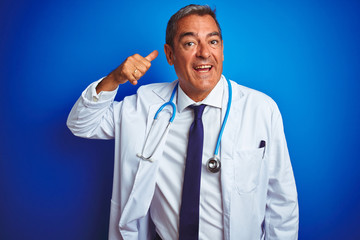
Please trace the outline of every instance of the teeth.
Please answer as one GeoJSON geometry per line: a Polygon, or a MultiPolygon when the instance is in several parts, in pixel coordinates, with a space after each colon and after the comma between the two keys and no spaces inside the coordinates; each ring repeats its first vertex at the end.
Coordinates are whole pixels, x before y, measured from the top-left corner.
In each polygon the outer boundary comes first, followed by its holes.
{"type": "Polygon", "coordinates": [[[198,66],[194,68],[196,69],[202,69],[211,68],[211,65],[201,65],[203,66],[198,66]]]}

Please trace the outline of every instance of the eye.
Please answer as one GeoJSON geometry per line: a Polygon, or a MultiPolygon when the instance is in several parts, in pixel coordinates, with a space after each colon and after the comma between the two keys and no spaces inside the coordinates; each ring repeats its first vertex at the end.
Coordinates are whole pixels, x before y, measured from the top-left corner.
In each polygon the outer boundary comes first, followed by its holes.
{"type": "Polygon", "coordinates": [[[217,40],[211,40],[210,43],[212,45],[216,45],[220,42],[217,40]]]}
{"type": "Polygon", "coordinates": [[[190,47],[194,45],[194,42],[186,42],[185,45],[186,47],[190,47]]]}

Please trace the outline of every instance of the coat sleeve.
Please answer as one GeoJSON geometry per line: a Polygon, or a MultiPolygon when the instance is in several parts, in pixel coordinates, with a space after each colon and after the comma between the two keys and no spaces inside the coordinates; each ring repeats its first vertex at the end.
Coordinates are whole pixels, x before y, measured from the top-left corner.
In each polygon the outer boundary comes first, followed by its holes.
{"type": "Polygon", "coordinates": [[[298,233],[299,215],[297,193],[293,172],[284,133],[282,117],[277,107],[273,113],[272,130],[271,140],[269,142],[269,177],[266,208],[265,221],[265,239],[269,240],[276,239],[292,240],[298,238],[298,233]]]}
{"type": "Polygon", "coordinates": [[[67,122],[68,127],[74,135],[85,138],[98,139],[110,139],[114,138],[114,109],[120,110],[123,102],[114,102],[117,90],[110,92],[103,92],[97,95],[94,89],[101,80],[101,79],[93,83],[85,89],[73,107],[68,117],[67,122]]]}

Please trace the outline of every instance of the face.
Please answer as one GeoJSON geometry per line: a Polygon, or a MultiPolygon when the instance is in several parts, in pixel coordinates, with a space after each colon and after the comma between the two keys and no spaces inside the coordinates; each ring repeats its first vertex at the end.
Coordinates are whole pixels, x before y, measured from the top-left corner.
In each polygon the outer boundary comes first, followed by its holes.
{"type": "Polygon", "coordinates": [[[165,53],[169,64],[174,66],[177,75],[179,79],[179,84],[186,94],[192,99],[197,102],[203,100],[211,91],[214,88],[221,77],[223,66],[224,55],[223,54],[223,43],[220,37],[220,33],[215,21],[210,15],[199,16],[197,15],[189,15],[179,20],[177,24],[177,31],[174,40],[173,48],[169,45],[165,43],[165,53]]]}

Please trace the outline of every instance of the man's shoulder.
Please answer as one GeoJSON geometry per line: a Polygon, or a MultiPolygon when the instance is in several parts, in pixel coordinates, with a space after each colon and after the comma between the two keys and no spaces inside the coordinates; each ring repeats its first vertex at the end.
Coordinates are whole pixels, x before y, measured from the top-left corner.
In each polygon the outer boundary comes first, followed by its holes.
{"type": "Polygon", "coordinates": [[[249,97],[258,99],[264,101],[269,101],[274,102],[274,100],[268,95],[263,92],[240,84],[232,80],[231,79],[232,86],[235,92],[236,90],[238,95],[239,94],[242,97],[249,97]]]}
{"type": "Polygon", "coordinates": [[[140,86],[137,91],[139,93],[143,93],[155,91],[158,89],[166,88],[170,86],[173,83],[171,82],[160,82],[156,83],[152,83],[140,86]]]}
{"type": "Polygon", "coordinates": [[[275,101],[268,95],[258,90],[239,84],[235,81],[231,81],[233,90],[233,96],[236,98],[237,97],[244,101],[257,105],[266,106],[272,108],[277,108],[277,105],[275,101]]]}

